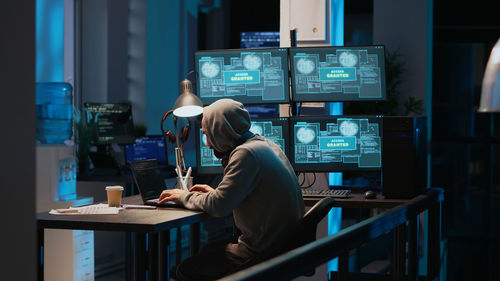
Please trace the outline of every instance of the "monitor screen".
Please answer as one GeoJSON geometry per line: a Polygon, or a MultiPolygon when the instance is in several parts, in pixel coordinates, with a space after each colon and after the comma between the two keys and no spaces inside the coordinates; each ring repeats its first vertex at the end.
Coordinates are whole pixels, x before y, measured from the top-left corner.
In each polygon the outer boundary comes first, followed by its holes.
{"type": "Polygon", "coordinates": [[[352,47],[322,47],[300,48],[290,48],[292,99],[295,102],[351,101],[386,100],[385,53],[384,46],[354,46],[352,47]]]}
{"type": "Polygon", "coordinates": [[[127,103],[85,103],[84,106],[87,118],[87,124],[93,120],[96,124],[96,129],[93,143],[98,145],[105,144],[133,144],[135,141],[131,105],[127,103]]]}
{"type": "Polygon", "coordinates": [[[125,150],[126,162],[128,163],[142,160],[153,159],[157,159],[159,166],[166,166],[168,162],[166,146],[166,142],[164,137],[160,135],[153,136],[149,136],[141,137],[136,138],[136,143],[131,145],[126,145],[125,150]]]}
{"type": "Polygon", "coordinates": [[[241,37],[240,48],[265,48],[280,47],[280,31],[261,31],[259,32],[241,32],[241,37]]]}
{"type": "MultiPolygon", "coordinates": [[[[250,131],[265,137],[269,140],[275,142],[282,150],[289,158],[289,150],[290,146],[289,135],[288,118],[254,118],[251,122],[251,126],[250,131]]],[[[196,131],[197,133],[197,170],[199,174],[223,174],[223,168],[221,164],[221,160],[215,157],[213,150],[206,145],[206,137],[202,132],[201,128],[198,127],[196,131]]]]}
{"type": "Polygon", "coordinates": [[[313,116],[307,117],[290,117],[291,161],[296,172],[330,172],[356,170],[378,170],[382,168],[382,116],[313,116]]]}
{"type": "Polygon", "coordinates": [[[287,48],[276,48],[274,49],[247,49],[227,50],[199,51],[195,53],[196,82],[197,94],[205,106],[221,98],[229,98],[248,104],[289,103],[288,52],[287,48]]]}

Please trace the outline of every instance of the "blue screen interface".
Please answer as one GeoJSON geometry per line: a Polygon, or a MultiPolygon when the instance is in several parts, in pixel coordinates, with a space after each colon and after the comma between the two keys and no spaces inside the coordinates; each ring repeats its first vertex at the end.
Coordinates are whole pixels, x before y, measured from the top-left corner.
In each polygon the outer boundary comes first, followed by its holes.
{"type": "MultiPolygon", "coordinates": [[[[252,133],[260,135],[277,144],[288,157],[288,148],[289,144],[288,135],[288,118],[257,118],[252,120],[250,130],[252,133]]],[[[222,173],[223,169],[221,165],[221,160],[215,157],[213,150],[207,146],[206,137],[202,132],[201,127],[198,130],[198,173],[222,173]]]]}
{"type": "Polygon", "coordinates": [[[289,103],[288,57],[288,49],[275,48],[273,49],[251,49],[231,50],[209,51],[199,51],[195,53],[195,63],[197,82],[197,94],[205,105],[209,104],[221,98],[230,98],[246,104],[283,103],[289,103]]]}
{"type": "Polygon", "coordinates": [[[157,159],[158,163],[167,163],[167,159],[166,144],[163,136],[148,136],[144,137],[140,137],[136,138],[136,143],[132,145],[125,145],[125,153],[127,163],[131,162],[149,159],[157,159]]]}
{"type": "Polygon", "coordinates": [[[280,47],[280,31],[261,31],[259,32],[241,32],[241,36],[240,47],[248,49],[249,48],[263,48],[280,47]]]}
{"type": "Polygon", "coordinates": [[[386,100],[385,54],[384,46],[368,46],[366,47],[325,47],[303,48],[290,48],[290,54],[291,66],[292,100],[297,102],[312,101],[347,101],[370,100],[386,100]]]}
{"type": "Polygon", "coordinates": [[[293,155],[292,160],[292,164],[297,171],[336,171],[362,169],[378,169],[382,167],[382,137],[381,135],[382,117],[353,117],[341,116],[337,117],[329,116],[324,117],[293,117],[291,124],[293,147],[292,151],[293,155]]]}

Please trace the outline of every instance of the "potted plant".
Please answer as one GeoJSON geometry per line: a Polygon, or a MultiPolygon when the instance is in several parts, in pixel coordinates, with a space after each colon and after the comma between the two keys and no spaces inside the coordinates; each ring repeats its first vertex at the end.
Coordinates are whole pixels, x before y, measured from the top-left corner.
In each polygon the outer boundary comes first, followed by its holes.
{"type": "Polygon", "coordinates": [[[94,136],[96,128],[96,123],[95,116],[85,122],[83,121],[80,110],[75,108],[74,111],[74,122],[76,130],[76,136],[75,141],[77,149],[78,169],[78,175],[84,175],[88,174],[90,161],[89,160],[89,153],[91,145],[92,140],[94,136]]]}
{"type": "MultiPolygon", "coordinates": [[[[379,114],[386,115],[398,115],[399,95],[400,97],[401,92],[399,88],[403,81],[403,74],[405,73],[406,69],[403,59],[403,55],[397,50],[392,52],[386,49],[385,65],[386,75],[386,86],[387,98],[385,101],[375,102],[344,102],[344,114],[359,114],[359,113],[375,115],[379,114]]],[[[403,102],[404,115],[418,115],[423,113],[423,100],[410,96],[403,102]]]]}

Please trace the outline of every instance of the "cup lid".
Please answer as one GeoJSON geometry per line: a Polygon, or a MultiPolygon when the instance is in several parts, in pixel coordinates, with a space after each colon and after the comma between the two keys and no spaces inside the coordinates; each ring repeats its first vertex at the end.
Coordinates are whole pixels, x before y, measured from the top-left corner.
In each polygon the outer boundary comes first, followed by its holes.
{"type": "Polygon", "coordinates": [[[125,189],[121,186],[117,186],[119,185],[115,186],[106,186],[105,190],[123,190],[125,189]]]}

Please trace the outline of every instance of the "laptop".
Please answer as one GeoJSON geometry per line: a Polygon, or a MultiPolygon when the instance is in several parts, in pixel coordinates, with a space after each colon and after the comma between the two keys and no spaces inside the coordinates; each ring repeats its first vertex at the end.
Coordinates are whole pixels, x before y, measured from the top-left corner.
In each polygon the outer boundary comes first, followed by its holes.
{"type": "Polygon", "coordinates": [[[162,204],[158,203],[160,194],[163,190],[167,189],[163,176],[161,174],[160,169],[158,165],[157,159],[147,159],[138,161],[130,162],[130,165],[134,180],[143,201],[144,205],[150,205],[164,207],[182,207],[181,205],[174,202],[169,201],[162,204]]]}

